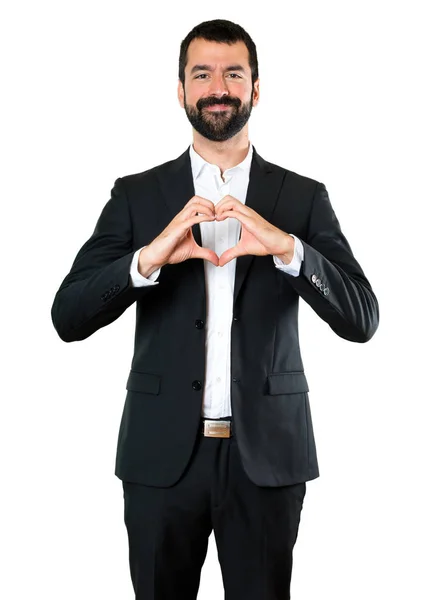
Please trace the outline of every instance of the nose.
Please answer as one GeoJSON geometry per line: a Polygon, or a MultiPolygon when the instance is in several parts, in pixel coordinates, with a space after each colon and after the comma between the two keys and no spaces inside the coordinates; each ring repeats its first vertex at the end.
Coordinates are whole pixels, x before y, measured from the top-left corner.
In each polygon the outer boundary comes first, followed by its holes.
{"type": "Polygon", "coordinates": [[[219,98],[225,95],[229,94],[227,83],[223,74],[212,74],[209,89],[209,96],[215,96],[219,98]]]}

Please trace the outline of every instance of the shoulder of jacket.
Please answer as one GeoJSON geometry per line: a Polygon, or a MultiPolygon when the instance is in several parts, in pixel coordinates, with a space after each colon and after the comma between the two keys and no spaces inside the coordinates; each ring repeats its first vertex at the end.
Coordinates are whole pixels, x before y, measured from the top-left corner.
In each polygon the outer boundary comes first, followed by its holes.
{"type": "Polygon", "coordinates": [[[140,183],[147,183],[151,179],[155,178],[157,172],[163,168],[167,168],[168,165],[174,161],[171,160],[156,166],[150,168],[138,173],[130,174],[119,177],[119,178],[123,183],[125,185],[132,185],[140,183]]]}
{"type": "Polygon", "coordinates": [[[285,179],[289,182],[295,185],[299,185],[303,187],[311,187],[315,188],[320,182],[317,180],[307,176],[303,175],[291,170],[286,168],[267,161],[268,165],[273,169],[281,172],[285,174],[285,179]]]}
{"type": "Polygon", "coordinates": [[[315,189],[320,182],[317,180],[298,173],[287,168],[276,164],[272,162],[262,158],[261,160],[265,163],[267,170],[274,171],[280,174],[284,177],[285,183],[292,186],[304,189],[315,189]]]}
{"type": "Polygon", "coordinates": [[[180,157],[169,160],[138,173],[130,174],[119,177],[119,179],[125,187],[130,186],[136,186],[140,183],[144,185],[149,184],[155,179],[158,173],[162,172],[166,174],[166,171],[173,168],[174,165],[183,158],[183,154],[180,157]]]}

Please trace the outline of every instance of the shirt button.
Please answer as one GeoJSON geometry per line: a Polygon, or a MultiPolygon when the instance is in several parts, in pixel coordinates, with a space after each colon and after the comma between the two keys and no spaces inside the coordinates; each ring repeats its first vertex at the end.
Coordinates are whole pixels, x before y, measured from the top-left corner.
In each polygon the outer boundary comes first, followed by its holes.
{"type": "Polygon", "coordinates": [[[222,332],[218,332],[218,337],[222,338],[223,337],[223,333],[222,332]]]}
{"type": "Polygon", "coordinates": [[[219,383],[221,382],[221,378],[219,376],[216,381],[219,383]]]}

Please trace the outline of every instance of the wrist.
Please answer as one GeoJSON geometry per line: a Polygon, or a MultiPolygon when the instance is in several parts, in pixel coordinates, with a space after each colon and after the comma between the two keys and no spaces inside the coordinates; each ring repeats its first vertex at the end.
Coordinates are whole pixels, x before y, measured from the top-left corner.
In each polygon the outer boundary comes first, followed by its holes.
{"type": "Polygon", "coordinates": [[[139,254],[138,263],[137,268],[138,266],[138,271],[143,277],[147,278],[156,270],[162,266],[154,262],[151,257],[148,250],[149,246],[147,246],[141,250],[139,254]]]}
{"type": "Polygon", "coordinates": [[[284,250],[281,254],[277,254],[276,256],[285,264],[289,264],[292,260],[294,255],[295,241],[293,237],[291,235],[287,234],[285,242],[286,246],[284,250]]]}

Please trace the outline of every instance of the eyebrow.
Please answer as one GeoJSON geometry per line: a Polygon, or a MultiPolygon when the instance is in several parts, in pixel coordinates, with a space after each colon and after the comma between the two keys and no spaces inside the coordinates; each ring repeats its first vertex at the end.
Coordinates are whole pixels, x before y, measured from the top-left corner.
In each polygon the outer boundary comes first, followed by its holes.
{"type": "MultiPolygon", "coordinates": [[[[211,71],[213,70],[210,65],[204,64],[198,64],[194,66],[193,66],[190,72],[190,74],[192,74],[198,71],[211,71]]],[[[229,71],[239,71],[245,73],[245,69],[240,65],[235,64],[237,65],[232,65],[229,66],[224,70],[229,71]]]]}

